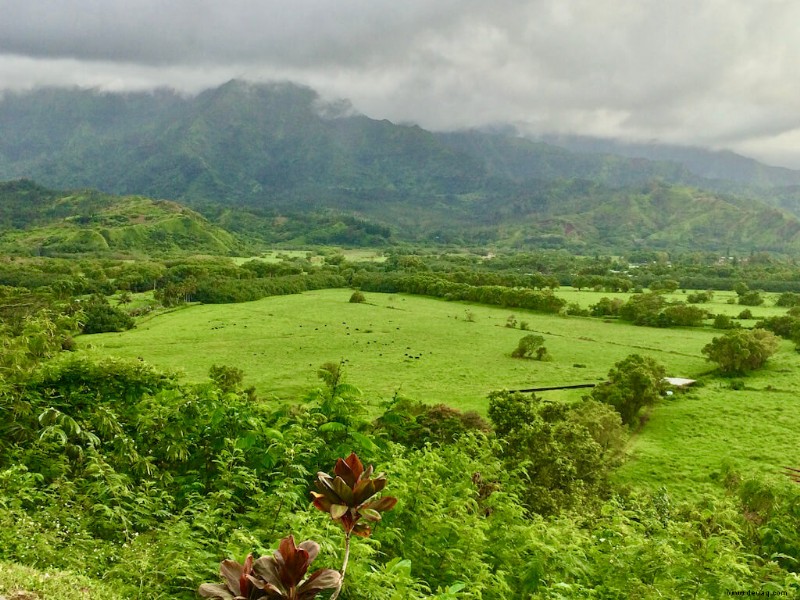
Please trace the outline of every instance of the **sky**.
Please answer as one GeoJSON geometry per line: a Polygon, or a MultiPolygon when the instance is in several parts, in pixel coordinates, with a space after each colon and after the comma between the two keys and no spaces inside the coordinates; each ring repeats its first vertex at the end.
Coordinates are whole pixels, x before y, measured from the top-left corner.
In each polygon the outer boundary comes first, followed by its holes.
{"type": "Polygon", "coordinates": [[[327,99],[346,99],[367,116],[442,130],[511,123],[527,133],[568,133],[729,149],[770,163],[800,169],[800,2],[793,0],[146,0],[0,0],[0,90],[25,90],[41,86],[77,86],[116,91],[169,87],[191,94],[234,78],[255,81],[287,80],[311,86],[327,99]]]}

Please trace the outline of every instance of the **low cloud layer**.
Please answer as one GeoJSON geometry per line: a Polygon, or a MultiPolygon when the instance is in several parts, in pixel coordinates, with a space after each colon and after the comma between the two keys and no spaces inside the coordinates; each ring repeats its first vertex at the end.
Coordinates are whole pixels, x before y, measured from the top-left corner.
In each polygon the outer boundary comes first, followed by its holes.
{"type": "Polygon", "coordinates": [[[796,34],[800,4],[791,0],[639,0],[498,0],[490,3],[473,0],[407,0],[401,3],[382,0],[297,1],[233,0],[225,3],[209,0],[32,0],[26,3],[0,0],[0,89],[25,89],[42,85],[75,85],[115,90],[170,86],[190,93],[235,78],[254,80],[286,79],[310,85],[329,97],[349,98],[358,109],[372,117],[419,124],[434,130],[510,122],[531,132],[600,135],[728,148],[777,164],[800,168],[800,80],[794,71],[800,62],[800,38],[796,34]]]}

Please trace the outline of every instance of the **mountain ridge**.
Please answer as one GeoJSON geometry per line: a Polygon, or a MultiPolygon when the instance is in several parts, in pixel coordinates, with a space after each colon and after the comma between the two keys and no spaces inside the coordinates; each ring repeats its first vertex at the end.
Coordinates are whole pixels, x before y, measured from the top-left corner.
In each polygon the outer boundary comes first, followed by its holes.
{"type": "MultiPolygon", "coordinates": [[[[578,151],[516,135],[474,130],[444,133],[370,118],[323,102],[314,90],[289,83],[253,84],[235,80],[189,98],[169,91],[115,95],[76,90],[51,90],[4,96],[0,102],[0,179],[28,177],[54,189],[95,188],[112,194],[167,198],[187,204],[241,234],[271,242],[385,244],[393,235],[396,240],[461,244],[560,245],[574,249],[627,247],[651,244],[660,247],[716,249],[735,244],[778,251],[799,247],[793,227],[799,213],[795,188],[763,188],[750,183],[705,178],[679,162],[578,151]],[[769,223],[767,232],[753,230],[756,223],[769,223]]],[[[772,173],[765,165],[759,176],[772,173]]]]}

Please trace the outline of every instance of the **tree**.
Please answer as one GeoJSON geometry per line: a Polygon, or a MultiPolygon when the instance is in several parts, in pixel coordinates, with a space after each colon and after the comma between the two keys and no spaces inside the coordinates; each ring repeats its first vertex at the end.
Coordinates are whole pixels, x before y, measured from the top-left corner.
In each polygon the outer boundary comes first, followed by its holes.
{"type": "Polygon", "coordinates": [[[594,399],[611,405],[618,411],[624,424],[633,425],[637,420],[640,410],[645,406],[652,405],[659,398],[665,387],[664,377],[665,371],[664,367],[651,358],[634,354],[615,364],[608,374],[609,380],[596,386],[591,394],[594,399]]]}
{"type": "Polygon", "coordinates": [[[678,303],[669,306],[664,309],[664,314],[669,321],[670,325],[695,327],[702,326],[703,322],[707,315],[707,311],[695,306],[687,305],[678,303]]]}
{"type": "Polygon", "coordinates": [[[520,339],[517,347],[512,353],[512,357],[517,358],[532,358],[535,353],[538,360],[542,360],[546,355],[547,352],[543,345],[545,340],[542,336],[530,334],[520,339]]]}
{"type": "Polygon", "coordinates": [[[110,305],[104,296],[94,295],[84,309],[85,321],[82,329],[83,333],[88,334],[111,332],[118,332],[130,329],[134,326],[134,320],[125,312],[117,308],[110,305]]]}
{"type": "Polygon", "coordinates": [[[612,299],[607,297],[603,297],[595,304],[590,307],[591,315],[596,317],[611,316],[615,316],[619,315],[620,310],[624,303],[623,299],[617,298],[612,299]]]}
{"type": "Polygon", "coordinates": [[[734,330],[720,337],[716,337],[702,349],[702,353],[706,355],[707,359],[718,364],[721,372],[726,375],[742,375],[748,372],[762,367],[770,356],[776,352],[778,345],[778,338],[772,333],[763,329],[755,329],[751,330],[734,330]]]}
{"type": "Polygon", "coordinates": [[[622,320],[630,321],[637,325],[658,326],[663,326],[664,319],[661,315],[663,309],[667,303],[662,295],[655,293],[648,293],[646,294],[638,294],[631,296],[627,302],[620,308],[619,315],[622,320]]]}

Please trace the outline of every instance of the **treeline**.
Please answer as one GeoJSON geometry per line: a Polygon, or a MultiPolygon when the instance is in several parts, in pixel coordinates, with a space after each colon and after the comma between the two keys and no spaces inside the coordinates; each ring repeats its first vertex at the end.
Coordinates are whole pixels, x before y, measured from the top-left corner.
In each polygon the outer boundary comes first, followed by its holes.
{"type": "Polygon", "coordinates": [[[511,308],[521,308],[548,313],[558,313],[567,304],[564,300],[555,296],[551,291],[537,291],[525,288],[514,288],[495,285],[471,285],[464,283],[456,283],[433,275],[396,273],[371,273],[365,272],[354,274],[350,281],[351,285],[366,291],[389,293],[404,293],[424,295],[452,300],[467,301],[511,308]]]}
{"type": "Polygon", "coordinates": [[[271,278],[257,278],[248,280],[230,279],[205,279],[198,282],[195,291],[190,295],[192,299],[204,303],[211,304],[244,302],[256,300],[269,296],[293,294],[311,290],[337,288],[345,287],[347,283],[346,279],[338,274],[321,272],[311,274],[293,275],[271,278]]]}

